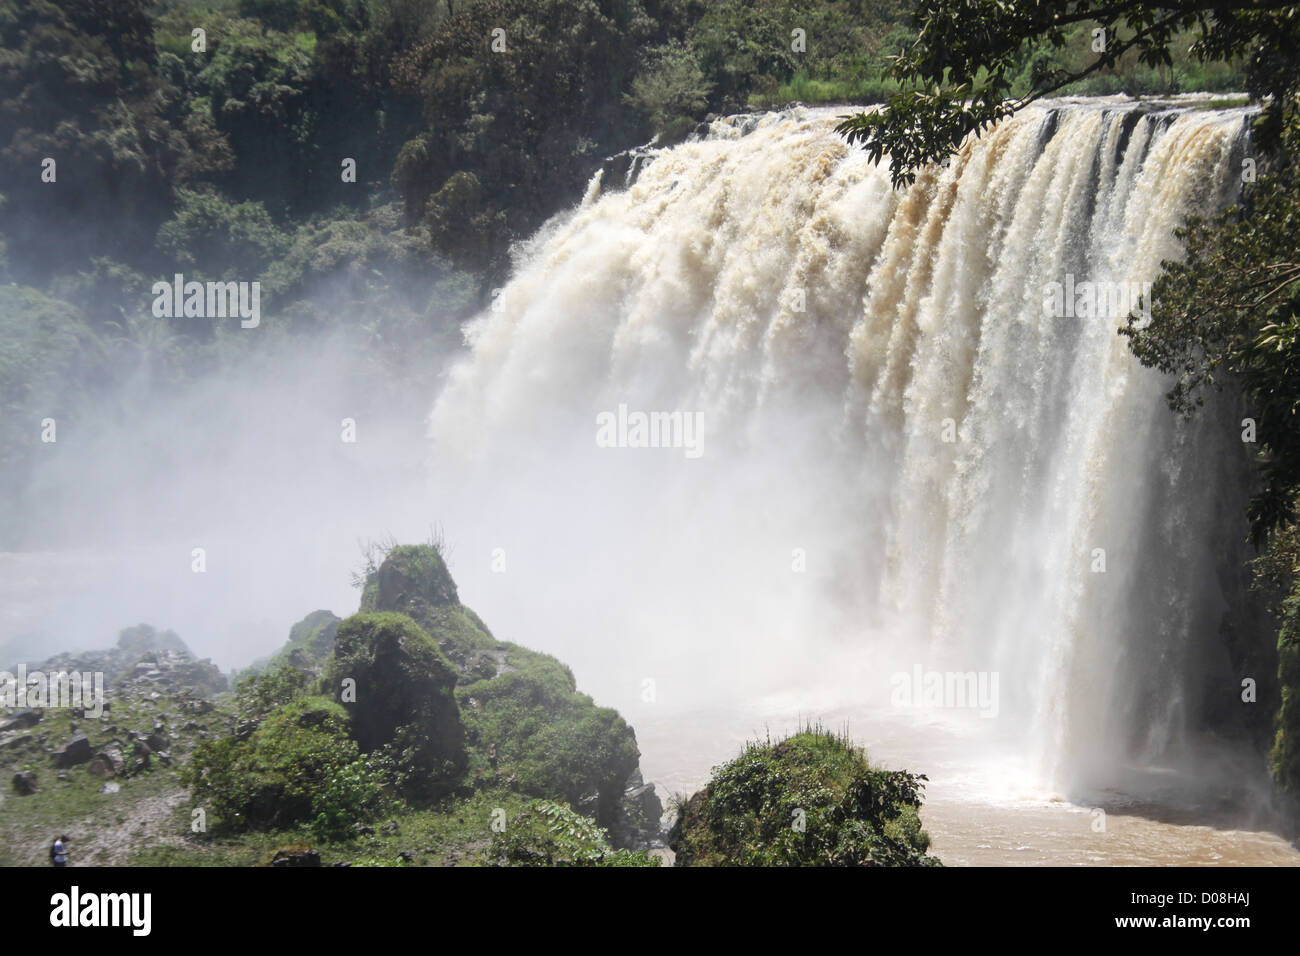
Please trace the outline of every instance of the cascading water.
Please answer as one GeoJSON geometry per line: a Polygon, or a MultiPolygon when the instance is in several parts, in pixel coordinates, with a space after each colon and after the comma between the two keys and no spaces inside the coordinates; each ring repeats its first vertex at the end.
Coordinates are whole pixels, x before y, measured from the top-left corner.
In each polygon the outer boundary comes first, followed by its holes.
{"type": "MultiPolygon", "coordinates": [[[[472,352],[453,370],[432,414],[436,474],[463,589],[499,630],[570,659],[598,698],[638,714],[759,700],[816,717],[848,701],[890,710],[891,676],[916,670],[997,675],[997,717],[971,717],[960,732],[963,748],[1001,747],[1022,756],[1038,783],[1072,797],[1197,760],[1208,698],[1240,691],[1218,632],[1227,599],[1216,571],[1241,538],[1240,426],[1222,407],[1182,422],[1162,402],[1167,383],[1133,359],[1110,303],[1047,311],[1053,290],[1141,290],[1180,249],[1173,231],[1189,213],[1213,213],[1237,194],[1246,112],[1092,99],[1037,105],[1006,121],[904,190],[832,131],[840,111],[800,109],[715,122],[706,136],[658,153],[629,186],[612,192],[596,179],[582,202],[519,249],[514,277],[467,333],[472,352]],[[681,448],[601,447],[597,421],[639,412],[699,414],[698,458],[681,448]]],[[[853,726],[870,746],[873,727],[853,726]]]]}

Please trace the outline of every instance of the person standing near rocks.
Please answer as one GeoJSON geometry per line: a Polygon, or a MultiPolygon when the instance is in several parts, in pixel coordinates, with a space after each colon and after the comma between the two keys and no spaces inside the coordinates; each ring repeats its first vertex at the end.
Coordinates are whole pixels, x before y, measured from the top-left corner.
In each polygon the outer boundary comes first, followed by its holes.
{"type": "Polygon", "coordinates": [[[66,835],[61,835],[53,841],[50,850],[50,855],[52,863],[56,867],[63,867],[67,865],[67,839],[66,835]]]}

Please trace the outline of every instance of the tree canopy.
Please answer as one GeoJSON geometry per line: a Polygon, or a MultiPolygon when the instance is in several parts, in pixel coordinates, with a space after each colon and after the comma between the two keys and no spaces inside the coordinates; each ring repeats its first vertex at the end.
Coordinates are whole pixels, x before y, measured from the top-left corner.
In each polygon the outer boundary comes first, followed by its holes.
{"type": "Polygon", "coordinates": [[[1269,97],[1260,131],[1275,146],[1283,120],[1300,85],[1300,6],[1278,0],[1157,0],[922,0],[914,14],[915,37],[891,62],[891,72],[904,87],[887,99],[885,109],[848,116],[839,129],[852,142],[861,142],[876,160],[888,159],[896,184],[910,183],[921,166],[944,159],[970,135],[982,133],[998,121],[1034,102],[1117,64],[1130,52],[1147,66],[1172,65],[1181,45],[1200,62],[1244,60],[1246,90],[1258,98],[1269,97]],[[1045,52],[1064,48],[1084,44],[1091,55],[1078,67],[1055,64],[1045,52]],[[1029,57],[1029,89],[1018,96],[1013,89],[1029,57]]]}

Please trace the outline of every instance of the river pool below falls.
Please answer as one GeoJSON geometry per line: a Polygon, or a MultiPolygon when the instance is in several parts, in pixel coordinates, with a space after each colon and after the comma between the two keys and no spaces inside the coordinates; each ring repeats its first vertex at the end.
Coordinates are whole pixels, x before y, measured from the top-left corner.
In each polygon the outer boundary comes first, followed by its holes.
{"type": "MultiPolygon", "coordinates": [[[[1247,808],[1248,796],[1209,786],[1198,795],[1190,795],[1171,771],[1166,787],[1159,786],[1160,770],[1134,772],[1143,795],[1115,790],[1088,795],[1087,803],[1075,803],[1037,787],[1012,759],[982,754],[977,762],[962,735],[936,722],[921,728],[851,707],[818,714],[819,721],[829,729],[848,729],[855,742],[865,745],[873,765],[924,773],[929,777],[921,817],[933,840],[931,851],[947,865],[1002,866],[1300,866],[1300,854],[1261,811],[1247,808]]],[[[711,768],[734,757],[748,740],[782,737],[807,721],[807,716],[756,706],[750,709],[638,715],[634,722],[642,754],[642,771],[665,799],[675,793],[693,793],[707,783],[711,768]]]]}

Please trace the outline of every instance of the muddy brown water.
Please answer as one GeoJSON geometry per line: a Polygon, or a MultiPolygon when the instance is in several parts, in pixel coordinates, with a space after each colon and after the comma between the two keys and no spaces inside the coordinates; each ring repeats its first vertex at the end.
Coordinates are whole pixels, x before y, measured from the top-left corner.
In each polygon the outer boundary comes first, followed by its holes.
{"type": "MultiPolygon", "coordinates": [[[[1300,866],[1300,853],[1288,842],[1275,818],[1233,790],[1228,779],[1200,781],[1196,791],[1172,776],[1163,799],[1111,789],[1077,803],[1043,789],[1011,762],[994,759],[982,765],[944,733],[932,729],[927,733],[874,720],[871,715],[845,708],[822,715],[823,724],[836,730],[846,726],[856,743],[865,745],[873,764],[927,773],[929,781],[921,818],[933,841],[931,850],[948,866],[1300,866]]],[[[638,716],[633,720],[641,750],[644,775],[657,784],[661,796],[694,792],[707,782],[711,768],[735,756],[748,740],[782,736],[799,726],[800,716],[752,709],[638,716]]]]}

